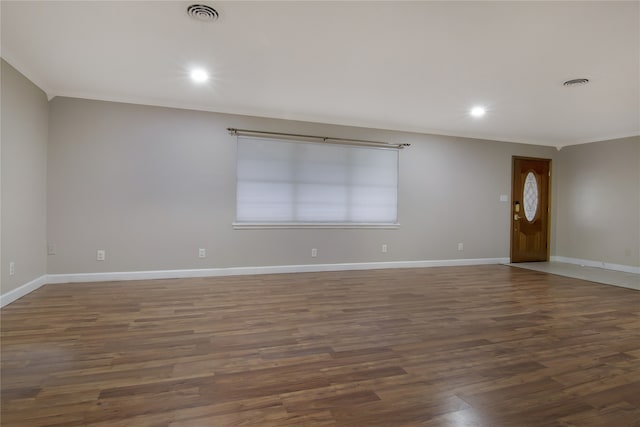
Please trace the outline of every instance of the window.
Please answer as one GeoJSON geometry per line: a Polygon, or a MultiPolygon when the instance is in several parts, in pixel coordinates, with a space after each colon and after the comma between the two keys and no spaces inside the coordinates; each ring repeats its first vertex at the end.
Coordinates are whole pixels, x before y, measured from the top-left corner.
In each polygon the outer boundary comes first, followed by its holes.
{"type": "Polygon", "coordinates": [[[296,142],[282,139],[262,138],[238,136],[237,149],[237,214],[235,226],[240,228],[244,225],[336,226],[343,225],[383,226],[397,225],[398,153],[398,149],[328,143],[296,142]]]}
{"type": "Polygon", "coordinates": [[[525,216],[529,222],[533,222],[536,216],[538,205],[539,200],[538,193],[538,185],[536,177],[534,172],[530,171],[527,175],[525,181],[523,189],[523,196],[525,216]]]}

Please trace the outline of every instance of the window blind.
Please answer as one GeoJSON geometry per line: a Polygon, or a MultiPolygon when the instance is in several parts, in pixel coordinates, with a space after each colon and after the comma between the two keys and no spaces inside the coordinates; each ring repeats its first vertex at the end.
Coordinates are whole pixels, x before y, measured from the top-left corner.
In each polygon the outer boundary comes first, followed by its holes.
{"type": "Polygon", "coordinates": [[[398,150],[348,145],[296,142],[285,140],[239,136],[237,143],[237,201],[236,222],[240,224],[263,223],[337,223],[356,224],[360,223],[397,224],[398,150]]]}

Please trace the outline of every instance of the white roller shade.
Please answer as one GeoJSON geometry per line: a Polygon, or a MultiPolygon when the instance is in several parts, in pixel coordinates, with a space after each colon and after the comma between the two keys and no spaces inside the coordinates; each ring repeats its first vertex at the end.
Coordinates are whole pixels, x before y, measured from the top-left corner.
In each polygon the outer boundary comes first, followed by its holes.
{"type": "Polygon", "coordinates": [[[237,156],[237,223],[366,223],[395,224],[397,220],[398,155],[398,150],[345,145],[294,142],[285,140],[238,137],[237,156]]]}

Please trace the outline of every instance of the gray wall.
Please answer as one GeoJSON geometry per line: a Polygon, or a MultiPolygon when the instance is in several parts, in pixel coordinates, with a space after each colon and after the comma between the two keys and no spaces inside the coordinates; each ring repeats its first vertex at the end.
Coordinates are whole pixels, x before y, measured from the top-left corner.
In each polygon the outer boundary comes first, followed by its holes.
{"type": "Polygon", "coordinates": [[[556,243],[556,255],[587,260],[633,266],[640,266],[640,136],[622,139],[567,147],[559,152],[557,157],[558,183],[558,207],[556,243]]]}
{"type": "Polygon", "coordinates": [[[509,203],[499,202],[499,194],[510,194],[511,155],[553,158],[552,254],[640,267],[640,137],[568,147],[558,152],[554,148],[269,119],[56,97],[48,104],[44,93],[2,60],[2,202],[1,293],[5,293],[44,274],[327,263],[508,257],[509,250],[509,203]],[[400,156],[399,230],[232,230],[235,206],[235,143],[225,128],[232,127],[412,143],[400,156]],[[107,261],[95,261],[96,249],[106,249],[107,261]],[[46,257],[46,239],[55,246],[56,254],[46,257]],[[207,259],[196,258],[199,247],[207,248],[207,259]],[[16,262],[16,276],[9,276],[8,262],[16,262]],[[319,248],[318,258],[310,258],[311,247],[319,248]],[[379,251],[383,242],[390,246],[387,255],[379,251]],[[464,242],[465,251],[457,251],[457,242],[464,242]]]}
{"type": "Polygon", "coordinates": [[[1,215],[0,290],[3,294],[46,274],[46,184],[48,125],[48,104],[46,94],[23,76],[6,62],[1,59],[1,215]],[[15,262],[15,275],[9,276],[9,262],[15,262]]]}
{"type": "Polygon", "coordinates": [[[509,203],[499,201],[499,194],[510,194],[511,155],[553,158],[558,153],[554,148],[269,119],[56,97],[50,103],[50,136],[48,158],[48,239],[56,248],[56,255],[49,256],[48,273],[71,273],[354,262],[509,257],[509,203]],[[399,230],[232,230],[235,208],[235,138],[228,134],[227,127],[413,143],[400,157],[399,230]],[[107,261],[96,261],[96,249],[107,250],[107,261]],[[198,248],[207,248],[208,256],[204,259],[197,258],[198,248]],[[310,258],[312,247],[318,248],[318,258],[310,258]],[[382,255],[380,247],[385,242],[390,252],[382,255]],[[457,242],[464,242],[464,252],[457,251],[457,242]]]}

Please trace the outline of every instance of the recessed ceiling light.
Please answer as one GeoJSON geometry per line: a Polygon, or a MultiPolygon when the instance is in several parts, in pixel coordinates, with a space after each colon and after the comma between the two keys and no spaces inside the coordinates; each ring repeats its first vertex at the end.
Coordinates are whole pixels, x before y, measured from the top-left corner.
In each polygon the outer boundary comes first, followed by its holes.
{"type": "Polygon", "coordinates": [[[473,107],[470,111],[470,114],[474,117],[480,117],[486,114],[486,109],[482,107],[478,106],[475,106],[477,107],[473,107]]]}
{"type": "Polygon", "coordinates": [[[203,69],[195,69],[191,71],[190,76],[193,81],[197,83],[201,83],[207,81],[209,77],[207,72],[203,69]]]}

